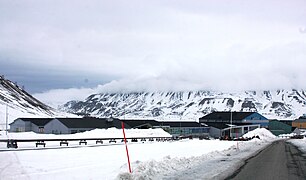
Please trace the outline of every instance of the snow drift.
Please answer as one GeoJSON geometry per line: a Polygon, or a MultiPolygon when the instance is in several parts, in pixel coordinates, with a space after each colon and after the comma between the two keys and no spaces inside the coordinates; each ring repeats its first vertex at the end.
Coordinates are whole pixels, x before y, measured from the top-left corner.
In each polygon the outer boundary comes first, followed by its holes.
{"type": "Polygon", "coordinates": [[[260,139],[264,140],[268,140],[276,138],[276,136],[274,135],[268,130],[264,128],[258,128],[254,130],[247,133],[242,136],[245,138],[250,138],[255,136],[259,136],[260,138],[260,139]]]}
{"type": "MultiPolygon", "coordinates": [[[[268,145],[273,141],[276,140],[275,136],[269,131],[263,128],[258,128],[246,134],[247,137],[258,136],[262,139],[254,139],[250,141],[237,142],[233,141],[226,141],[212,140],[204,141],[206,148],[202,149],[202,154],[197,156],[171,157],[170,155],[165,157],[160,161],[152,160],[143,162],[139,161],[133,163],[134,168],[132,174],[126,173],[122,173],[117,176],[117,180],[122,179],[153,179],[151,180],[165,179],[224,179],[229,176],[244,163],[245,160],[268,145]],[[215,145],[221,143],[223,146],[215,149],[215,145]],[[227,142],[231,146],[225,146],[227,142]]],[[[193,151],[193,149],[189,149],[189,151],[193,151]]]]}

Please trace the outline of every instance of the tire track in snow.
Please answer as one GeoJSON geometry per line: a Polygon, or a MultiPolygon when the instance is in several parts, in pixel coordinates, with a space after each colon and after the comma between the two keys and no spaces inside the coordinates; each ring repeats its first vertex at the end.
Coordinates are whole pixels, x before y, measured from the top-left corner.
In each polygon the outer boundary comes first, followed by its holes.
{"type": "Polygon", "coordinates": [[[19,160],[18,155],[14,152],[10,153],[0,154],[1,163],[0,170],[0,179],[21,179],[20,175],[21,177],[22,175],[22,179],[26,180],[30,180],[30,178],[27,174],[19,160]]]}

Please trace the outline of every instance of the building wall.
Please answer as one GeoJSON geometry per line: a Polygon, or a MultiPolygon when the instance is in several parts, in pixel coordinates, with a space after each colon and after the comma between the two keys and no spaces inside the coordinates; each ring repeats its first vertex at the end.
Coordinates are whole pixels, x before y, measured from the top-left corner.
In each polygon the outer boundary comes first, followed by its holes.
{"type": "Polygon", "coordinates": [[[162,127],[165,131],[174,136],[184,135],[186,136],[190,135],[194,136],[209,135],[209,127],[172,127],[168,126],[166,127],[162,127]]]}
{"type": "Polygon", "coordinates": [[[10,132],[28,132],[32,131],[38,133],[43,133],[43,129],[44,129],[43,127],[39,127],[31,122],[29,121],[24,121],[21,119],[17,119],[12,123],[10,125],[10,132]]]}
{"type": "Polygon", "coordinates": [[[245,118],[243,121],[246,122],[254,124],[260,124],[261,127],[263,127],[267,128],[269,124],[269,122],[267,118],[258,113],[253,113],[253,114],[245,118]]]}
{"type": "Polygon", "coordinates": [[[293,120],[292,125],[292,127],[295,127],[301,129],[306,129],[306,122],[294,122],[293,120]]]}
{"type": "Polygon", "coordinates": [[[95,128],[69,128],[68,131],[69,134],[71,134],[83,132],[92,130],[95,128]]]}
{"type": "Polygon", "coordinates": [[[36,133],[42,133],[44,132],[40,132],[39,127],[36,125],[30,122],[29,123],[30,131],[32,131],[36,133]]]}
{"type": "Polygon", "coordinates": [[[289,125],[282,122],[275,120],[273,120],[269,122],[269,127],[268,127],[271,132],[275,135],[277,136],[281,134],[288,134],[292,132],[292,127],[289,125]]]}
{"type": "Polygon", "coordinates": [[[58,120],[56,119],[51,120],[50,122],[46,124],[44,129],[44,133],[49,134],[70,134],[69,129],[63,124],[58,120]]]}
{"type": "Polygon", "coordinates": [[[221,130],[217,128],[213,127],[210,127],[209,134],[210,136],[216,138],[220,138],[221,134],[221,130]]]}
{"type": "Polygon", "coordinates": [[[254,113],[249,116],[244,119],[251,120],[267,120],[267,118],[258,113],[254,113]]]}
{"type": "Polygon", "coordinates": [[[29,121],[25,121],[25,131],[28,132],[33,131],[32,126],[34,125],[29,121]]]}
{"type": "Polygon", "coordinates": [[[26,128],[26,122],[22,120],[18,119],[17,119],[12,123],[10,125],[10,132],[27,132],[25,131],[29,128],[26,128]]]}
{"type": "Polygon", "coordinates": [[[249,132],[256,129],[256,128],[260,128],[260,125],[258,124],[254,124],[252,125],[247,125],[235,126],[231,128],[232,127],[226,128],[221,130],[221,133],[222,137],[229,136],[227,137],[238,138],[242,136],[248,132],[249,132]]]}
{"type": "Polygon", "coordinates": [[[10,124],[10,132],[28,132],[33,131],[32,126],[33,128],[33,124],[32,123],[28,121],[24,121],[20,119],[16,119],[13,123],[10,124]]]}

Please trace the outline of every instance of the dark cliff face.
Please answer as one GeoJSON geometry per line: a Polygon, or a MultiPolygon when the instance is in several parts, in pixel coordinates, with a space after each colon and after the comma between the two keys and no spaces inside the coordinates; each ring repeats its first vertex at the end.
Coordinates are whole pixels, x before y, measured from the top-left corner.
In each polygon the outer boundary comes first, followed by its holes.
{"type": "Polygon", "coordinates": [[[125,93],[103,93],[90,95],[85,101],[71,101],[62,106],[61,109],[72,113],[86,113],[94,116],[107,117],[111,116],[116,117],[146,118],[165,119],[197,119],[200,117],[213,111],[246,111],[258,112],[269,118],[295,118],[306,112],[306,93],[302,90],[296,91],[298,90],[280,90],[276,91],[249,91],[237,93],[224,93],[209,91],[168,92],[147,92],[125,93]]]}
{"type": "Polygon", "coordinates": [[[8,105],[12,108],[21,109],[24,111],[29,111],[27,112],[35,113],[35,111],[46,114],[51,115],[54,113],[52,108],[39,101],[39,100],[35,98],[17,85],[9,80],[4,78],[3,76],[0,76],[0,101],[8,105]]]}

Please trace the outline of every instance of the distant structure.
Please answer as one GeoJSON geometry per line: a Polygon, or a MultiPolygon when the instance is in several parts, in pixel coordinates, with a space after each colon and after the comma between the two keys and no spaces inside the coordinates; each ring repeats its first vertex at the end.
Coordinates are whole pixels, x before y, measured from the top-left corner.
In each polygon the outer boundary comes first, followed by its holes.
{"type": "Polygon", "coordinates": [[[10,123],[10,132],[28,132],[32,131],[38,133],[44,133],[45,125],[51,121],[53,119],[51,118],[19,118],[15,120],[13,121],[15,122],[10,123]]]}
{"type": "Polygon", "coordinates": [[[289,134],[293,132],[295,128],[293,127],[292,126],[293,120],[270,120],[269,123],[268,130],[269,128],[270,132],[277,136],[283,134],[289,134]]]}
{"type": "Polygon", "coordinates": [[[304,115],[300,117],[292,122],[292,127],[300,129],[306,129],[306,116],[304,115]]]}
{"type": "Polygon", "coordinates": [[[82,132],[98,128],[102,129],[113,128],[121,129],[121,122],[124,122],[125,128],[136,128],[140,129],[157,128],[162,128],[173,136],[194,137],[208,136],[216,138],[224,137],[237,138],[250,131],[260,127],[264,127],[268,128],[269,123],[268,119],[256,112],[214,112],[200,118],[199,122],[181,121],[167,121],[145,120],[132,119],[128,120],[122,120],[115,118],[99,118],[83,116],[83,118],[19,118],[10,124],[10,132],[25,132],[32,131],[37,133],[58,134],[69,134],[82,132]]]}
{"type": "Polygon", "coordinates": [[[10,132],[27,132],[32,131],[37,133],[56,134],[70,134],[82,132],[92,130],[97,128],[101,129],[114,128],[121,129],[121,122],[124,122],[124,126],[128,129],[133,128],[142,129],[157,128],[161,128],[176,137],[182,136],[183,137],[198,137],[203,136],[208,137],[210,128],[197,122],[183,121],[167,121],[145,120],[122,120],[115,118],[104,118],[85,117],[81,118],[19,118],[10,124],[10,132]]]}
{"type": "MultiPolygon", "coordinates": [[[[121,123],[119,119],[112,119],[112,121],[109,121],[109,118],[102,118],[86,117],[81,118],[19,118],[10,124],[10,132],[27,132],[32,131],[37,133],[56,134],[70,134],[88,131],[88,130],[92,130],[98,128],[105,129],[113,127],[117,128],[121,128],[121,123]]],[[[130,127],[127,124],[126,127],[130,127]]]]}
{"type": "Polygon", "coordinates": [[[208,137],[210,128],[197,122],[189,121],[166,121],[146,120],[121,120],[133,128],[143,129],[154,128],[161,128],[163,129],[174,137],[208,137]]]}
{"type": "Polygon", "coordinates": [[[221,137],[233,138],[237,138],[250,131],[260,127],[268,127],[269,122],[267,118],[256,112],[213,112],[209,114],[200,118],[198,122],[203,123],[210,127],[210,135],[216,138],[221,137]]]}

